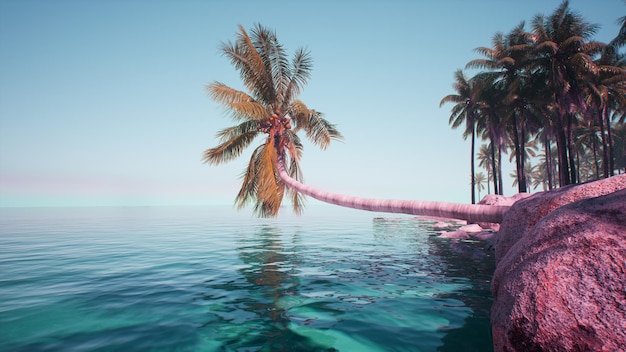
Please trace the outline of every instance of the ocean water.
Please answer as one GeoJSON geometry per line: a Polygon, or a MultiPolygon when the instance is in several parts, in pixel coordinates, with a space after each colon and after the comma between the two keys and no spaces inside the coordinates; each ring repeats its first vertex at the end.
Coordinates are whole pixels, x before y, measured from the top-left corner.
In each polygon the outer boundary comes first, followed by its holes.
{"type": "Polygon", "coordinates": [[[28,209],[0,209],[0,351],[489,351],[493,349],[488,315],[492,301],[489,289],[494,257],[484,243],[437,238],[431,221],[322,206],[310,206],[299,218],[287,211],[276,219],[256,219],[246,210],[239,212],[229,207],[32,208],[28,209]]]}

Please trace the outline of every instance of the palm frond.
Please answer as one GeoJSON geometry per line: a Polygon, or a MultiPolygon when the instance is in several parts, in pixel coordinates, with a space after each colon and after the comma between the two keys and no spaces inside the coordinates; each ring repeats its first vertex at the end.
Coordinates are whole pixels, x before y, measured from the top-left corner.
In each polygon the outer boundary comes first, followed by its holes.
{"type": "Polygon", "coordinates": [[[343,140],[343,137],[337,129],[335,125],[322,118],[323,114],[314,110],[310,110],[306,125],[303,127],[306,133],[307,138],[321,149],[324,150],[330,145],[331,140],[343,140]]]}
{"type": "Polygon", "coordinates": [[[241,123],[237,125],[220,130],[216,135],[220,140],[220,143],[224,143],[232,139],[237,137],[239,135],[244,134],[250,132],[256,132],[259,125],[259,122],[255,120],[250,120],[241,123]]]}
{"type": "Polygon", "coordinates": [[[264,106],[256,102],[239,102],[235,103],[230,103],[231,113],[234,119],[238,120],[247,119],[259,120],[267,119],[269,115],[264,106]]]}
{"type": "Polygon", "coordinates": [[[220,82],[216,81],[212,83],[207,85],[206,85],[205,89],[207,93],[212,99],[221,104],[225,106],[229,106],[233,103],[255,101],[252,97],[246,93],[235,89],[228,86],[220,82]]]}
{"type": "Polygon", "coordinates": [[[218,137],[220,137],[222,142],[216,147],[207,149],[203,154],[203,162],[216,165],[233,160],[240,156],[244,149],[248,147],[259,133],[256,129],[250,129],[252,123],[244,122],[243,124],[223,130],[218,133],[218,137]]]}
{"type": "Polygon", "coordinates": [[[497,69],[499,68],[498,64],[496,61],[489,59],[474,59],[467,63],[465,67],[467,69],[491,69],[489,70],[497,69]]]}
{"type": "MultiPolygon", "coordinates": [[[[294,213],[299,215],[303,212],[305,196],[293,189],[289,188],[288,191],[288,195],[290,196],[294,213]]],[[[290,163],[289,171],[289,175],[296,180],[302,182],[303,180],[302,173],[299,164],[298,160],[291,158],[290,163]]]]}
{"type": "Polygon", "coordinates": [[[284,136],[288,141],[287,146],[287,151],[291,159],[297,161],[301,159],[303,151],[303,146],[299,137],[293,130],[286,130],[284,136]]]}
{"type": "Polygon", "coordinates": [[[221,51],[230,58],[236,69],[240,71],[240,76],[245,86],[253,95],[255,99],[271,105],[276,99],[275,91],[272,78],[268,73],[264,61],[257,51],[251,39],[248,35],[244,28],[240,25],[239,27],[240,31],[235,44],[225,42],[222,46],[221,51]]]}
{"type": "MultiPolygon", "coordinates": [[[[310,77],[310,73],[312,69],[312,59],[310,56],[309,52],[301,48],[296,51],[293,60],[293,66],[291,72],[291,76],[287,85],[283,102],[287,103],[291,101],[300,94],[301,89],[307,82],[310,77]]],[[[285,110],[287,107],[283,105],[282,109],[285,110]]]]}
{"type": "Polygon", "coordinates": [[[257,186],[257,167],[256,169],[257,160],[265,145],[263,144],[256,148],[253,152],[247,167],[242,174],[242,186],[235,199],[235,206],[240,210],[252,202],[256,200],[257,186]]]}
{"type": "Polygon", "coordinates": [[[279,176],[277,168],[277,160],[278,156],[277,151],[269,142],[262,150],[256,163],[257,181],[257,193],[256,195],[257,203],[255,207],[255,212],[262,217],[272,217],[277,215],[281,205],[284,193],[284,185],[279,176]]]}
{"type": "MultiPolygon", "coordinates": [[[[271,86],[267,86],[272,90],[271,94],[272,98],[268,103],[273,105],[279,104],[286,89],[286,84],[289,69],[288,67],[289,63],[286,56],[284,49],[277,39],[275,32],[257,23],[251,32],[254,39],[252,42],[264,64],[266,77],[271,80],[271,86]]],[[[271,108],[278,108],[276,105],[271,108]]]]}
{"type": "Polygon", "coordinates": [[[264,106],[256,101],[250,96],[244,92],[234,89],[219,82],[214,82],[214,83],[207,85],[205,89],[212,99],[226,107],[229,111],[233,120],[238,121],[251,119],[256,120],[261,120],[267,117],[268,115],[264,106]]]}

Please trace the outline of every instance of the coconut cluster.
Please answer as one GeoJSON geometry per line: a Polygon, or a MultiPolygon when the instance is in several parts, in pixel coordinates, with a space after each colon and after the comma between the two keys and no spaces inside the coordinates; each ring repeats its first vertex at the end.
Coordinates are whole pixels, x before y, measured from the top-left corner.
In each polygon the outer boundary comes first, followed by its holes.
{"type": "Polygon", "coordinates": [[[276,110],[270,117],[271,118],[261,121],[257,129],[258,130],[264,133],[269,134],[273,127],[281,126],[285,129],[291,129],[290,117],[286,116],[281,116],[280,111],[276,110]]]}

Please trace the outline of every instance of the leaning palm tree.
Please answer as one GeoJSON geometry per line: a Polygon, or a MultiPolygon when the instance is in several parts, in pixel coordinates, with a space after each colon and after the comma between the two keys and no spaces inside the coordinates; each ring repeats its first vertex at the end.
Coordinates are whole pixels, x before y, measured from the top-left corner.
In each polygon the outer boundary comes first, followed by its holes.
{"type": "Polygon", "coordinates": [[[387,200],[360,198],[325,192],[303,184],[298,162],[302,154],[302,145],[296,132],[305,131],[308,138],[324,149],[334,139],[340,139],[341,135],[333,125],[323,118],[321,114],[309,108],[296,98],[309,77],[312,65],[308,52],[299,49],[290,64],[284,50],[277,40],[275,33],[260,25],[256,25],[250,36],[241,25],[236,42],[223,44],[222,51],[238,69],[248,93],[231,88],[220,82],[214,82],[206,88],[213,99],[225,106],[238,125],[223,130],[218,133],[221,144],[204,152],[204,161],[211,164],[218,164],[235,159],[262,133],[267,134],[262,144],[255,149],[243,177],[243,183],[235,202],[239,208],[251,202],[255,202],[255,212],[261,216],[277,216],[285,193],[291,193],[294,209],[298,214],[302,209],[302,194],[331,204],[372,211],[456,218],[470,221],[499,222],[509,207],[406,200],[387,200]]]}
{"type": "Polygon", "coordinates": [[[289,158],[288,176],[297,180],[302,178],[299,162],[303,146],[296,132],[303,130],[311,141],[323,149],[327,148],[331,140],[343,138],[335,126],[324,119],[322,114],[308,107],[296,97],[309,78],[312,67],[311,55],[303,49],[298,49],[290,63],[284,49],[279,43],[275,33],[257,23],[249,35],[242,26],[235,42],[222,43],[221,51],[240,72],[241,79],[250,93],[237,90],[217,81],[208,85],[207,91],[212,99],[225,106],[238,124],[220,131],[217,135],[221,141],[219,145],[204,152],[203,159],[208,164],[220,164],[235,159],[260,135],[265,134],[266,138],[253,152],[247,168],[243,174],[243,182],[235,201],[239,209],[253,202],[255,213],[261,217],[276,216],[286,192],[290,195],[294,211],[299,214],[302,210],[302,197],[298,192],[287,189],[281,180],[277,164],[279,159],[289,158]]]}

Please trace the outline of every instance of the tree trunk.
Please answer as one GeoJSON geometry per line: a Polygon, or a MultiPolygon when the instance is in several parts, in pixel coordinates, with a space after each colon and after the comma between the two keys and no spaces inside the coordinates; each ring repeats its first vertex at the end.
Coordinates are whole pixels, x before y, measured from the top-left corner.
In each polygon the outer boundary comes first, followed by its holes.
{"type": "Polygon", "coordinates": [[[525,183],[522,182],[523,170],[521,152],[521,145],[518,130],[518,126],[517,122],[516,113],[513,113],[512,116],[513,138],[514,149],[516,162],[516,174],[518,186],[518,192],[526,192],[522,189],[525,183]]]}
{"type": "Polygon", "coordinates": [[[600,124],[600,130],[602,146],[602,150],[603,154],[602,153],[603,164],[602,162],[603,170],[603,174],[604,178],[609,178],[609,168],[610,164],[609,159],[609,146],[607,141],[605,125],[606,106],[603,106],[601,112],[601,116],[599,120],[600,124]]]}
{"type": "Polygon", "coordinates": [[[548,135],[544,135],[544,151],[546,159],[546,163],[548,182],[548,190],[552,190],[553,188],[553,184],[552,179],[553,181],[552,166],[552,161],[551,148],[550,141],[547,136],[548,135]]]}
{"type": "Polygon", "coordinates": [[[559,187],[565,186],[570,184],[570,179],[567,150],[567,140],[565,131],[561,122],[561,117],[557,117],[556,120],[556,132],[555,130],[558,156],[558,165],[559,183],[559,187]]]}
{"type": "Polygon", "coordinates": [[[483,205],[425,201],[372,199],[355,197],[331,193],[319,190],[315,188],[305,185],[289,176],[284,165],[283,156],[278,156],[277,165],[280,177],[285,184],[300,193],[324,202],[350,208],[378,212],[401,213],[406,214],[450,218],[465,220],[469,222],[478,222],[501,223],[505,213],[511,207],[507,206],[483,205]]]}
{"type": "Polygon", "coordinates": [[[520,129],[521,135],[521,151],[520,155],[521,159],[521,178],[522,184],[519,189],[519,193],[530,192],[527,180],[527,175],[525,165],[526,165],[525,161],[526,149],[526,135],[524,126],[522,125],[520,129]]]}
{"type": "Polygon", "coordinates": [[[498,179],[498,185],[499,195],[503,195],[503,187],[502,166],[502,161],[501,163],[502,157],[502,148],[500,144],[498,146],[497,155],[498,159],[497,162],[498,174],[499,178],[498,179]]]}
{"type": "Polygon", "coordinates": [[[471,155],[471,204],[475,204],[476,203],[475,194],[475,163],[474,159],[475,145],[475,128],[476,127],[472,126],[471,155]]]}
{"type": "Polygon", "coordinates": [[[496,163],[495,150],[495,140],[492,136],[491,139],[490,149],[491,155],[492,171],[494,190],[494,194],[498,195],[499,194],[498,189],[498,179],[496,163]]]}
{"type": "Polygon", "coordinates": [[[608,141],[609,159],[609,177],[614,175],[615,162],[613,146],[612,129],[610,121],[608,112],[605,112],[606,118],[606,125],[608,141]]]}
{"type": "Polygon", "coordinates": [[[577,172],[578,167],[576,165],[575,161],[574,148],[573,135],[573,131],[572,115],[568,113],[566,117],[566,128],[567,146],[569,158],[570,183],[578,183],[577,172]]]}

